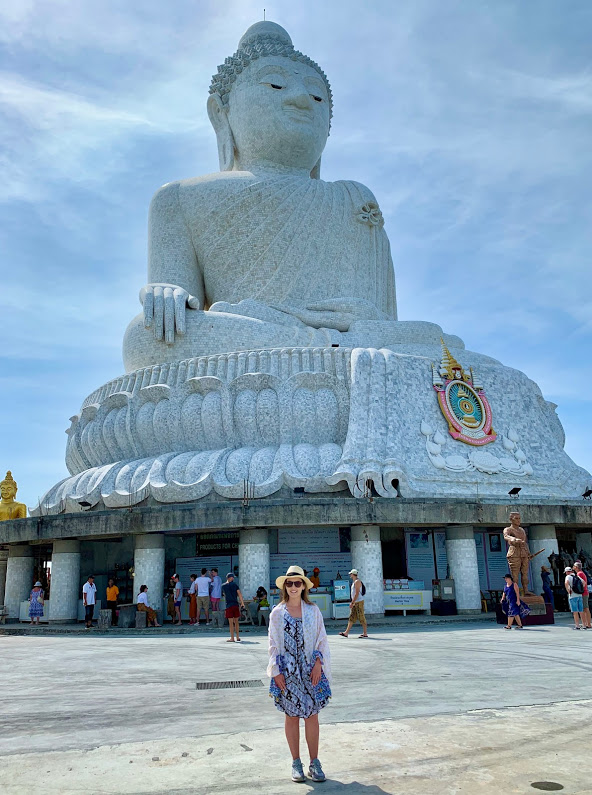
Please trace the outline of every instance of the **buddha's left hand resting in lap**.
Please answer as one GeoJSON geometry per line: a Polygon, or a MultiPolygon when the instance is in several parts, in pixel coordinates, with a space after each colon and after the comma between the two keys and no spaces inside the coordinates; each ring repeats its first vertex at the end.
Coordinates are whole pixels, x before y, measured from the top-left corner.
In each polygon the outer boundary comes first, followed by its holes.
{"type": "Polygon", "coordinates": [[[272,23],[257,23],[242,37],[237,53],[220,67],[212,82],[207,109],[218,139],[221,172],[164,185],[155,195],[150,207],[148,283],[139,294],[144,311],[129,324],[124,341],[124,359],[127,371],[157,363],[232,351],[298,346],[327,346],[343,343],[339,337],[357,321],[371,321],[379,327],[397,319],[393,267],[382,215],[373,194],[363,185],[351,181],[325,182],[319,179],[321,156],[329,134],[332,105],[331,87],[319,66],[294,49],[286,30],[272,23]]]}

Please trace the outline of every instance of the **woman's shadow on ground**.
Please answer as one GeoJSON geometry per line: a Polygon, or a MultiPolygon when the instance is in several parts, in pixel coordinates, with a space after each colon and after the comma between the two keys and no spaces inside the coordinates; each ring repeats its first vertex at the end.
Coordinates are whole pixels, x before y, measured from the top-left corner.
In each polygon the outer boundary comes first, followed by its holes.
{"type": "MultiPolygon", "coordinates": [[[[322,793],[329,793],[338,792],[347,795],[388,795],[390,793],[376,785],[365,785],[357,781],[351,782],[346,784],[336,780],[332,780],[328,778],[322,785],[322,793]]],[[[314,783],[309,780],[307,780],[308,788],[303,788],[299,791],[310,792],[318,787],[321,787],[321,783],[314,783]]]]}

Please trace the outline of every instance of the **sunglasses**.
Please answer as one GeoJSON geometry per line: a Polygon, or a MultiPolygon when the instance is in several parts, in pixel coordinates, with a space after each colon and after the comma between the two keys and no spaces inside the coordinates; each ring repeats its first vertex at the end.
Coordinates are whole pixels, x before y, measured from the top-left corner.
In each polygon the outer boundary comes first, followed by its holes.
{"type": "Polygon", "coordinates": [[[301,587],[304,584],[302,580],[286,580],[284,585],[288,588],[296,587],[297,588],[301,587]]]}

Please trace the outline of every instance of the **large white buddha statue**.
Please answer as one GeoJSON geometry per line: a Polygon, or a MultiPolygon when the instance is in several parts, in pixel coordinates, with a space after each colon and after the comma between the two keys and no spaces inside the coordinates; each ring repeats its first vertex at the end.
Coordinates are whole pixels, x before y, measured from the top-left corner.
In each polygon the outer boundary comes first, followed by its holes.
{"type": "Polygon", "coordinates": [[[141,291],[142,312],[129,325],[124,342],[124,360],[127,372],[151,364],[231,351],[294,346],[327,346],[352,343],[340,337],[359,321],[374,321],[377,347],[384,341],[379,330],[397,318],[393,267],[382,215],[372,191],[353,181],[324,182],[320,178],[321,157],[328,138],[332,112],[332,96],[328,80],[319,66],[294,48],[287,31],[270,21],[253,25],[240,40],[237,52],[218,69],[211,86],[207,110],[218,139],[220,172],[167,184],[157,191],[150,207],[148,283],[141,291]]]}
{"type": "Polygon", "coordinates": [[[527,498],[566,499],[580,496],[591,478],[564,453],[564,434],[554,407],[527,376],[485,355],[465,350],[463,341],[430,322],[397,320],[393,267],[382,215],[372,192],[358,182],[320,180],[321,158],[329,133],[333,102],[328,80],[318,65],[294,48],[285,29],[265,21],[250,27],[212,80],[207,109],[218,139],[220,172],[167,184],[156,192],[150,208],[148,282],[140,291],[142,311],[128,326],[123,347],[126,372],[89,394],[68,430],[66,462],[71,475],[46,492],[33,514],[69,512],[84,506],[118,508],[150,501],[165,503],[242,498],[246,492],[257,499],[297,488],[310,492],[417,498],[505,499],[517,482],[527,498]]]}

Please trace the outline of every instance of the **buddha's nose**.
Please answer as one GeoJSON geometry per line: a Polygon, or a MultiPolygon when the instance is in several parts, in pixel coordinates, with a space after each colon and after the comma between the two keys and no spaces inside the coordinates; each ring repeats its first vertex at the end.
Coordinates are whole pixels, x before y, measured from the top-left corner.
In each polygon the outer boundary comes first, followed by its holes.
{"type": "Polygon", "coordinates": [[[294,86],[291,90],[286,92],[285,101],[284,99],[285,104],[293,106],[300,109],[307,110],[312,109],[312,100],[309,93],[304,85],[302,84],[294,86]]]}

